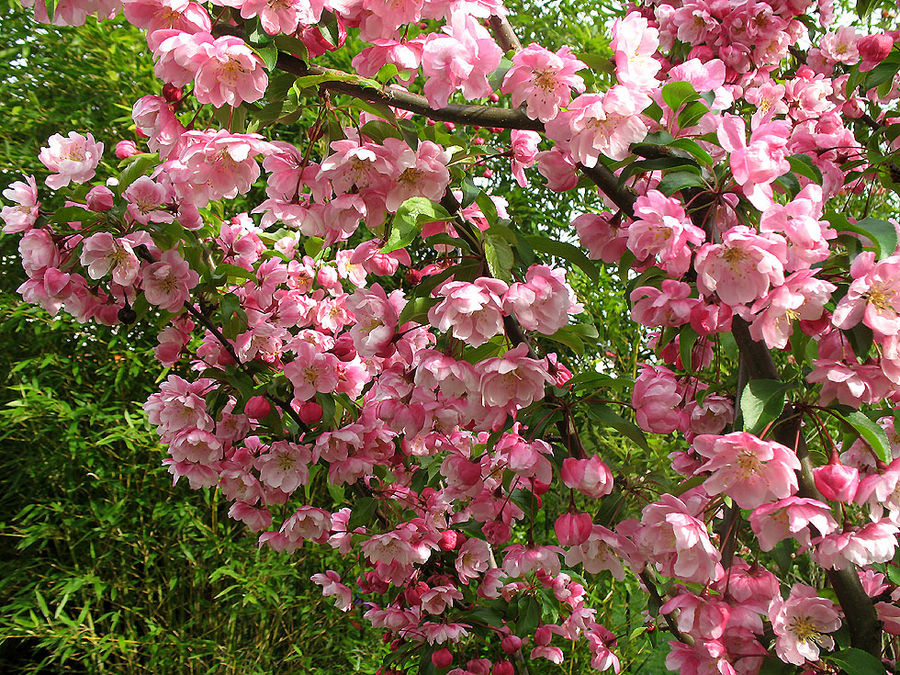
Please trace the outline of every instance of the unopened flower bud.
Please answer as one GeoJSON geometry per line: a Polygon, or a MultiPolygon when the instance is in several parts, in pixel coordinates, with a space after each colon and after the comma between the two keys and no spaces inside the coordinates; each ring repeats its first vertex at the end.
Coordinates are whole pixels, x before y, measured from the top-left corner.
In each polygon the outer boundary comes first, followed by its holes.
{"type": "Polygon", "coordinates": [[[110,189],[105,186],[96,186],[89,191],[86,196],[86,204],[89,210],[96,212],[101,212],[110,210],[113,206],[114,202],[114,194],[110,189]]]}

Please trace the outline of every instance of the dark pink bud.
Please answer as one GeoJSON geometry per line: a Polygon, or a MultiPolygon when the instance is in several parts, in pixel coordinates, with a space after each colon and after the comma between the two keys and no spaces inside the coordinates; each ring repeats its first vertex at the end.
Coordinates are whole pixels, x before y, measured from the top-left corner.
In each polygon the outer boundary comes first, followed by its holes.
{"type": "Polygon", "coordinates": [[[119,159],[125,159],[140,153],[134,141],[128,140],[123,140],[118,142],[115,148],[115,156],[119,159]]]}
{"type": "Polygon", "coordinates": [[[514,654],[522,647],[522,639],[514,635],[509,635],[501,640],[501,647],[506,654],[514,654]]]}
{"type": "Polygon", "coordinates": [[[877,34],[864,37],[857,42],[857,46],[862,62],[860,66],[860,71],[865,72],[870,70],[887,58],[893,47],[894,41],[890,35],[884,34],[877,34]]]}
{"type": "Polygon", "coordinates": [[[486,539],[492,546],[497,547],[509,541],[511,535],[511,531],[509,526],[499,521],[495,521],[487,523],[482,527],[482,531],[486,539]]]}
{"type": "Polygon", "coordinates": [[[824,466],[815,468],[813,472],[816,487],[826,499],[842,502],[850,502],[855,496],[859,482],[859,474],[856,468],[843,465],[839,463],[833,463],[824,466]]]}
{"type": "Polygon", "coordinates": [[[346,363],[351,361],[355,358],[357,353],[354,346],[352,336],[348,333],[344,333],[335,340],[335,344],[332,351],[339,360],[346,363]]]}
{"type": "Polygon", "coordinates": [[[552,631],[548,625],[542,625],[536,629],[534,636],[534,643],[541,646],[545,646],[550,644],[552,637],[552,631]]]}
{"type": "Polygon", "coordinates": [[[442,532],[439,544],[440,548],[445,551],[455,550],[464,543],[465,537],[456,531],[450,530],[442,532]]]}
{"type": "Polygon", "coordinates": [[[245,413],[250,419],[258,420],[262,419],[268,415],[271,409],[271,406],[268,400],[263,396],[252,396],[247,402],[245,406],[245,413]]]}
{"type": "Polygon", "coordinates": [[[314,424],[322,419],[322,408],[317,402],[309,401],[300,405],[298,412],[298,414],[303,422],[308,425],[314,424]]]}
{"type": "Polygon", "coordinates": [[[434,666],[439,669],[449,668],[453,661],[453,657],[450,651],[445,648],[443,648],[433,653],[431,658],[434,666]]]}
{"type": "Polygon", "coordinates": [[[110,210],[113,206],[114,202],[114,193],[108,188],[104,186],[96,186],[89,191],[86,196],[86,204],[89,210],[96,212],[101,212],[110,210]]]}
{"type": "Polygon", "coordinates": [[[590,515],[586,513],[565,513],[558,518],[554,525],[554,530],[561,545],[566,546],[580,545],[586,541],[590,535],[593,525],[590,515]]]}
{"type": "Polygon", "coordinates": [[[514,666],[508,661],[504,660],[496,663],[492,671],[492,675],[515,675],[514,666]]]}
{"type": "Polygon", "coordinates": [[[182,89],[169,83],[167,83],[163,86],[162,93],[167,102],[171,104],[178,104],[182,101],[183,95],[182,89]]]}

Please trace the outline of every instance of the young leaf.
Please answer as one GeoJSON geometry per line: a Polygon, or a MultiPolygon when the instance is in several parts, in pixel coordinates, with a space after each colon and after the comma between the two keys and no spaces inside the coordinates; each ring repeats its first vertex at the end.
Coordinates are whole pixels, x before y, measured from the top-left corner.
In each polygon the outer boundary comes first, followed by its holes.
{"type": "Polygon", "coordinates": [[[835,410],[833,412],[856,431],[859,435],[872,449],[881,461],[888,463],[893,459],[888,438],[883,428],[863,413],[859,411],[840,412],[835,410]]]}
{"type": "Polygon", "coordinates": [[[793,386],[776,380],[762,379],[749,381],[741,396],[740,406],[744,430],[756,434],[760,433],[765,427],[779,417],[784,409],[785,401],[785,394],[793,386]]]}
{"type": "Polygon", "coordinates": [[[836,653],[826,656],[827,660],[841,668],[846,675],[884,675],[886,672],[882,662],[876,657],[863,650],[854,648],[848,648],[836,653]]]}

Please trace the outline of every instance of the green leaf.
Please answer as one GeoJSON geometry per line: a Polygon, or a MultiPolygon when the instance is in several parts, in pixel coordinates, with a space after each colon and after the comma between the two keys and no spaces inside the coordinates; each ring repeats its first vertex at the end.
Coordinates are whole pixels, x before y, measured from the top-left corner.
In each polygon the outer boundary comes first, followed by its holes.
{"type": "Polygon", "coordinates": [[[232,279],[234,278],[255,281],[256,279],[254,272],[232,264],[224,263],[219,263],[216,267],[214,273],[215,277],[221,277],[224,279],[232,279]]]}
{"type": "Polygon", "coordinates": [[[842,412],[832,409],[832,412],[853,428],[862,439],[867,442],[880,460],[888,464],[893,459],[888,438],[883,428],[863,413],[859,411],[842,412]]]}
{"type": "Polygon", "coordinates": [[[604,404],[591,404],[587,411],[589,416],[605,426],[612,427],[634,442],[638,446],[645,450],[651,451],[643,431],[634,424],[626,420],[620,415],[604,404]]]}
{"type": "Polygon", "coordinates": [[[668,144],[668,146],[687,152],[702,163],[708,166],[712,165],[714,161],[710,154],[694,140],[686,138],[679,138],[668,144]]]}
{"type": "Polygon", "coordinates": [[[743,390],[740,401],[740,406],[744,430],[756,434],[760,433],[766,426],[778,418],[784,409],[786,392],[794,386],[776,380],[764,379],[756,379],[749,382],[743,390]]]}
{"type": "Polygon", "coordinates": [[[524,237],[533,249],[562,259],[578,267],[595,283],[599,281],[599,273],[594,263],[583,253],[581,249],[571,244],[539,235],[533,235],[524,237]]]}
{"type": "Polygon", "coordinates": [[[308,60],[308,51],[305,45],[302,41],[295,37],[284,34],[275,35],[274,41],[278,48],[294,55],[304,61],[308,60]]]}
{"type": "Polygon", "coordinates": [[[135,180],[147,173],[148,169],[158,161],[158,157],[156,153],[142,153],[131,157],[124,161],[123,164],[127,163],[119,175],[116,190],[120,196],[135,180]]]}
{"type": "Polygon", "coordinates": [[[674,171],[676,172],[666,173],[657,185],[657,189],[668,197],[676,192],[685,188],[694,187],[703,188],[707,187],[706,181],[700,176],[695,173],[686,171],[674,171]]]}
{"type": "Polygon", "coordinates": [[[424,325],[428,323],[427,313],[434,306],[440,302],[440,298],[422,297],[416,297],[408,302],[399,315],[398,326],[402,326],[406,323],[412,321],[424,325]]]}
{"type": "Polygon", "coordinates": [[[869,653],[860,649],[854,648],[850,648],[825,656],[826,660],[838,666],[848,675],[884,675],[886,672],[881,660],[869,653]]]}
{"type": "Polygon", "coordinates": [[[539,624],[541,616],[541,607],[537,600],[531,596],[524,596],[519,598],[517,605],[518,609],[518,614],[516,622],[516,634],[529,635],[533,633],[539,624]]]}
{"type": "Polygon", "coordinates": [[[692,353],[693,347],[700,335],[689,325],[685,325],[679,333],[679,344],[680,358],[682,363],[682,367],[690,372],[694,371],[692,353]]]}
{"type": "Polygon", "coordinates": [[[489,271],[495,278],[507,281],[511,281],[511,271],[515,260],[511,245],[505,236],[496,232],[492,228],[484,234],[483,246],[489,271]]]}
{"type": "Polygon", "coordinates": [[[265,69],[270,72],[274,70],[278,59],[278,47],[273,44],[258,48],[257,52],[262,59],[265,65],[265,69]]]}
{"type": "Polygon", "coordinates": [[[344,505],[345,495],[345,488],[342,486],[334,485],[330,482],[326,482],[326,486],[329,494],[332,498],[334,505],[344,505]]]}
{"type": "Polygon", "coordinates": [[[361,526],[370,526],[372,522],[378,507],[378,500],[371,497],[363,497],[355,503],[352,509],[348,524],[348,531],[351,531],[361,526]]]}
{"type": "Polygon", "coordinates": [[[696,125],[704,115],[710,111],[706,104],[699,101],[694,101],[685,107],[683,111],[678,115],[677,122],[679,128],[683,130],[696,125]]]}
{"type": "Polygon", "coordinates": [[[820,185],[822,184],[822,175],[820,170],[813,163],[811,158],[805,154],[798,154],[788,157],[792,172],[796,174],[807,178],[820,185]]]}
{"type": "Polygon", "coordinates": [[[663,86],[661,94],[664,101],[673,112],[677,113],[685,103],[695,100],[700,96],[691,83],[686,81],[674,81],[663,86]]]}
{"type": "Polygon", "coordinates": [[[388,253],[405,247],[413,242],[421,230],[421,224],[426,222],[454,220],[443,206],[423,197],[412,197],[401,204],[397,211],[392,222],[390,234],[387,242],[381,250],[382,253],[388,253]]]}
{"type": "Polygon", "coordinates": [[[882,259],[893,254],[897,247],[898,240],[896,231],[893,225],[887,221],[871,217],[863,219],[854,224],[850,222],[842,213],[829,213],[826,218],[838,232],[851,232],[862,235],[871,242],[875,250],[877,259],[882,259]]]}

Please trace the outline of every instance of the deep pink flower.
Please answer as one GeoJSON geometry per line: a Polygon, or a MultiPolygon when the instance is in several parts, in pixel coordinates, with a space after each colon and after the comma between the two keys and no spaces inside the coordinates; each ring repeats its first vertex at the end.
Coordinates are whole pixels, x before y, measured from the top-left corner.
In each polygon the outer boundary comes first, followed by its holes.
{"type": "Polygon", "coordinates": [[[668,434],[680,427],[680,415],[678,407],[682,401],[683,395],[673,372],[664,367],[643,366],[634,386],[632,394],[632,404],[635,409],[636,422],[643,430],[653,433],[668,434]]]}

